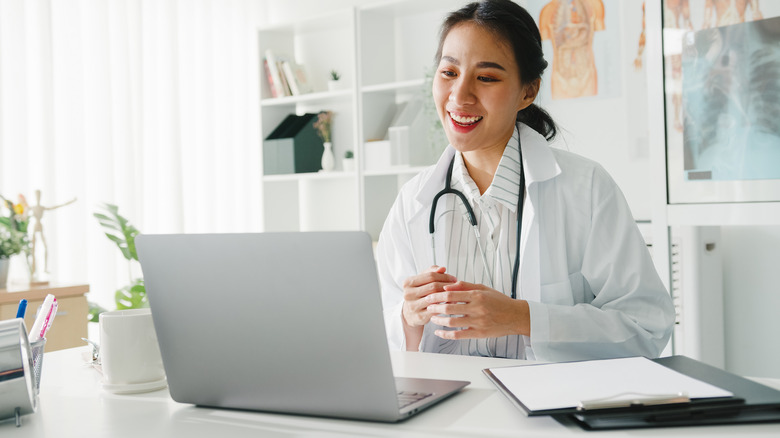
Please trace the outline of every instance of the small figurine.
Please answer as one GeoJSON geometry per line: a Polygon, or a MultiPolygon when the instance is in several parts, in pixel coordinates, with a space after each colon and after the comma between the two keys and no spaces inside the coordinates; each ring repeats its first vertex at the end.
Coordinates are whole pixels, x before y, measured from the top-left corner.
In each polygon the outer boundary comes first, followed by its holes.
{"type": "Polygon", "coordinates": [[[44,249],[44,272],[49,274],[48,265],[48,250],[45,238],[43,232],[42,218],[45,211],[54,210],[72,203],[76,201],[76,198],[73,199],[63,204],[50,207],[41,206],[41,190],[35,190],[36,201],[36,205],[31,207],[32,215],[35,220],[32,239],[32,260],[31,273],[33,281],[37,278],[36,249],[37,240],[39,235],[44,249]]]}

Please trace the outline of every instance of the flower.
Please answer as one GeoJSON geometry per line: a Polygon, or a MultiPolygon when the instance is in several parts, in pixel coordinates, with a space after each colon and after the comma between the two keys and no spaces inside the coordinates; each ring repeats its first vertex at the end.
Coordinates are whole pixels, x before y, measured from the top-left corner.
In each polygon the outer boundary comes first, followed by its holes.
{"type": "Polygon", "coordinates": [[[30,244],[27,232],[29,221],[28,211],[29,207],[24,197],[19,194],[19,202],[15,204],[0,195],[2,207],[0,207],[0,258],[8,258],[12,256],[23,252],[28,255],[30,251],[30,244]],[[2,211],[8,209],[8,214],[3,216],[2,211]]]}
{"type": "Polygon", "coordinates": [[[313,125],[321,139],[325,142],[331,142],[331,122],[333,113],[330,111],[323,111],[318,114],[318,119],[313,125]]]}

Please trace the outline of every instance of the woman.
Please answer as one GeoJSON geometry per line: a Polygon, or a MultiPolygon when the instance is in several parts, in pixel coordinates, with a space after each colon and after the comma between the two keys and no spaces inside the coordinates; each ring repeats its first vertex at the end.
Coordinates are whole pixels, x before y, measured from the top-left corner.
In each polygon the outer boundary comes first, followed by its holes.
{"type": "Polygon", "coordinates": [[[448,16],[442,27],[433,86],[433,98],[450,144],[436,165],[419,174],[402,188],[380,235],[377,253],[390,348],[422,351],[556,361],[641,355],[657,356],[669,340],[674,316],[672,303],[657,274],[623,196],[606,172],[597,164],[568,152],[549,148],[547,142],[555,136],[556,126],[548,114],[533,104],[546,63],[542,54],[540,33],[529,13],[509,0],[488,0],[468,5],[448,16]]]}

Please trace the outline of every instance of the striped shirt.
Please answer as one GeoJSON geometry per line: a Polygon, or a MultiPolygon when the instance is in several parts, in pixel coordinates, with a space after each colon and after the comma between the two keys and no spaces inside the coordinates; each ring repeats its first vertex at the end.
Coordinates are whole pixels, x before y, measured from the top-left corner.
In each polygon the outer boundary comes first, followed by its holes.
{"type": "MultiPolygon", "coordinates": [[[[513,269],[516,255],[517,207],[521,166],[519,152],[518,130],[515,130],[504,151],[492,183],[481,196],[477,186],[468,173],[460,152],[456,152],[451,184],[453,188],[462,192],[473,208],[479,231],[479,243],[467,215],[465,206],[453,195],[446,196],[446,209],[440,220],[447,222],[443,228],[447,258],[443,264],[449,273],[462,281],[485,285],[511,296],[513,269]],[[487,271],[484,267],[483,253],[487,264],[487,271]]],[[[522,336],[512,335],[499,338],[452,340],[442,340],[441,353],[516,358],[525,358],[525,344],[522,336]]]]}

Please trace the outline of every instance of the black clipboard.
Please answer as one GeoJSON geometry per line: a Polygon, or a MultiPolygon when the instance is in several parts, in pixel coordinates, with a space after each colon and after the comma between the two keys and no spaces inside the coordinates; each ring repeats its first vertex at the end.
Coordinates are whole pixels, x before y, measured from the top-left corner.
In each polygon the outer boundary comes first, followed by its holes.
{"type": "Polygon", "coordinates": [[[571,418],[582,427],[589,430],[601,430],[658,427],[670,427],[771,422],[780,422],[780,391],[690,358],[683,356],[673,356],[656,359],[654,361],[678,372],[732,392],[734,396],[733,400],[724,400],[714,403],[693,403],[677,405],[655,406],[651,409],[637,409],[632,412],[622,411],[581,412],[564,416],[571,418]]]}
{"type": "Polygon", "coordinates": [[[580,410],[575,407],[569,408],[531,411],[487,369],[483,371],[507,398],[529,416],[552,416],[564,421],[571,419],[585,429],[598,430],[658,427],[765,422],[780,422],[780,391],[684,356],[672,356],[652,360],[657,363],[680,373],[721,388],[732,393],[733,397],[694,399],[684,403],[641,405],[606,409],[580,410]]]}

